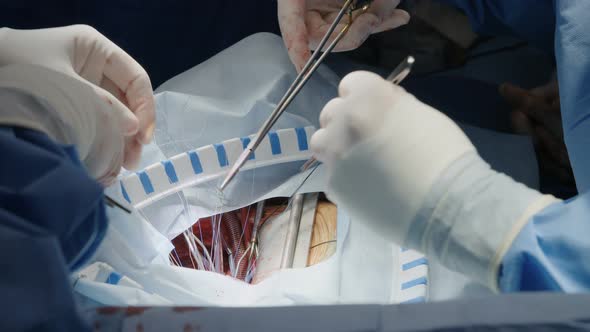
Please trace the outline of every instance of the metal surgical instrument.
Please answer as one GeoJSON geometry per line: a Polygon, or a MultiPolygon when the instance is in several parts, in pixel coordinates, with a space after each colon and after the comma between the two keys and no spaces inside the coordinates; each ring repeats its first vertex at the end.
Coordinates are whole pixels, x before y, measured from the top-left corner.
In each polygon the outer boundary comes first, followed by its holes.
{"type": "Polygon", "coordinates": [[[127,213],[127,214],[131,214],[132,212],[130,209],[124,206],[123,205],[112,198],[106,195],[105,194],[104,198],[106,205],[113,208],[117,208],[127,213]]]}
{"type": "Polygon", "coordinates": [[[224,190],[237,174],[241,168],[247,161],[260,144],[283,113],[317,69],[342,39],[348,32],[354,20],[354,11],[361,10],[362,14],[368,10],[373,0],[346,0],[342,8],[334,21],[320,42],[316,50],[280,101],[275,109],[243,152],[232,167],[220,187],[220,191],[224,190]],[[348,15],[349,21],[328,46],[324,49],[330,38],[345,15],[348,15]]]}

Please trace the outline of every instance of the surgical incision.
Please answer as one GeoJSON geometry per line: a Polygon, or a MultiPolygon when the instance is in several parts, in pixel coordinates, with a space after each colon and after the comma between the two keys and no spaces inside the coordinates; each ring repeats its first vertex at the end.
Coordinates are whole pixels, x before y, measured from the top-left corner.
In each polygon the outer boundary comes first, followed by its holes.
{"type": "MultiPolygon", "coordinates": [[[[250,283],[260,281],[260,277],[255,277],[257,265],[260,259],[259,244],[260,233],[288,208],[288,202],[284,199],[274,199],[265,201],[258,223],[256,223],[256,204],[233,211],[198,220],[194,225],[172,241],[176,249],[169,255],[172,264],[182,267],[220,273],[250,283]]],[[[335,250],[336,223],[335,216],[336,209],[331,203],[321,202],[317,206],[307,265],[311,266],[324,260],[331,256],[335,250]]],[[[280,252],[270,254],[281,256],[280,252]]]]}

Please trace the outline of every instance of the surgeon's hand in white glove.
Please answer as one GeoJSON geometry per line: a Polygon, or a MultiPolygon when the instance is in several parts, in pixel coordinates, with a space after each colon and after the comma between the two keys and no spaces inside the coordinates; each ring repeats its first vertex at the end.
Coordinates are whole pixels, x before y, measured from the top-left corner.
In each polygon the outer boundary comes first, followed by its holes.
{"type": "MultiPolygon", "coordinates": [[[[98,98],[91,98],[86,101],[96,103],[85,109],[78,109],[79,112],[88,112],[94,109],[102,109],[106,105],[112,112],[124,137],[124,146],[101,146],[103,159],[99,160],[89,155],[82,159],[92,174],[106,182],[110,181],[118,174],[121,164],[127,168],[134,168],[139,160],[143,144],[150,142],[155,126],[155,106],[152,87],[148,76],[144,69],[124,51],[94,29],[88,26],[77,25],[65,27],[35,30],[15,30],[6,28],[0,29],[0,66],[13,65],[38,65],[67,75],[92,89],[98,98]],[[123,151],[122,162],[117,165],[112,165],[112,160],[105,151],[119,151],[123,151]],[[99,170],[110,168],[108,175],[102,174],[99,170]]],[[[112,134],[109,121],[97,124],[96,136],[80,137],[80,141],[74,143],[80,151],[86,151],[94,144],[93,140],[98,140],[104,143],[119,144],[117,140],[110,140],[101,136],[112,134]]],[[[79,95],[67,94],[73,105],[83,101],[75,98],[89,98],[89,95],[79,95]]],[[[98,122],[105,117],[96,117],[98,122]]]]}
{"type": "MultiPolygon", "coordinates": [[[[298,71],[301,70],[311,55],[311,50],[315,50],[321,40],[343,6],[345,0],[278,0],[278,17],[282,34],[291,59],[298,71]]],[[[402,10],[396,8],[401,0],[375,0],[368,12],[357,16],[350,30],[334,51],[348,51],[358,48],[372,34],[393,29],[408,23],[410,14],[402,10]]],[[[341,31],[347,21],[346,16],[337,28],[332,37],[341,31]]]]}
{"type": "Polygon", "coordinates": [[[339,87],[340,96],[327,104],[320,116],[321,129],[312,136],[311,146],[317,158],[325,163],[330,175],[328,196],[350,214],[355,222],[367,222],[378,232],[407,247],[421,251],[455,270],[496,289],[499,265],[503,256],[516,236],[531,216],[556,200],[532,190],[493,170],[480,158],[472,144],[456,124],[442,113],[420,102],[402,88],[394,85],[371,73],[355,72],[344,78],[339,87]]]}

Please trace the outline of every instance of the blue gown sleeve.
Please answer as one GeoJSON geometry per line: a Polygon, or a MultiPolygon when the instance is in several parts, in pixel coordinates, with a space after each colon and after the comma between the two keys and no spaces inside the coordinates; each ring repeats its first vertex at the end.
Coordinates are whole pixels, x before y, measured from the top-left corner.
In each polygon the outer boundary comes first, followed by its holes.
{"type": "Polygon", "coordinates": [[[503,259],[499,277],[501,290],[505,292],[534,291],[589,292],[590,287],[590,243],[588,236],[590,229],[590,152],[590,87],[590,24],[586,16],[590,11],[590,1],[555,0],[553,11],[549,9],[553,1],[473,0],[440,0],[457,6],[465,11],[478,31],[496,34],[512,32],[537,43],[542,42],[538,37],[549,33],[548,29],[554,29],[554,44],[560,90],[561,108],[565,139],[580,195],[570,201],[554,204],[532,218],[520,233],[503,259]]]}
{"type": "MultiPolygon", "coordinates": [[[[85,331],[88,327],[77,311],[70,281],[70,273],[88,260],[105,234],[107,224],[102,189],[87,173],[79,161],[74,147],[58,145],[44,134],[26,129],[0,126],[0,152],[2,156],[0,164],[0,264],[2,272],[0,276],[0,331],[40,330],[47,331],[85,331]]],[[[9,106],[0,104],[0,108],[9,106]]]]}
{"type": "Polygon", "coordinates": [[[483,35],[506,36],[518,37],[528,42],[545,51],[549,52],[553,51],[555,13],[552,0],[439,0],[437,1],[452,5],[463,11],[468,16],[475,31],[483,35]]]}
{"type": "Polygon", "coordinates": [[[477,31],[490,34],[514,34],[545,48],[549,47],[546,42],[553,40],[558,71],[564,136],[580,195],[572,200],[552,205],[532,218],[520,233],[503,259],[500,275],[500,289],[505,292],[528,291],[547,291],[586,292],[590,291],[590,244],[587,237],[590,232],[590,170],[590,67],[590,22],[586,17],[590,11],[590,1],[551,0],[438,0],[457,6],[467,14],[477,31]],[[555,35],[550,39],[545,37],[555,35]]]}
{"type": "Polygon", "coordinates": [[[500,275],[500,289],[504,292],[529,291],[560,291],[574,293],[590,291],[590,243],[589,239],[590,229],[590,192],[565,202],[553,204],[534,216],[520,233],[503,259],[500,275]]]}
{"type": "Polygon", "coordinates": [[[557,16],[556,39],[555,47],[561,103],[561,111],[564,133],[564,137],[578,189],[581,194],[590,190],[590,62],[590,21],[588,17],[590,10],[590,1],[555,0],[557,16]]]}

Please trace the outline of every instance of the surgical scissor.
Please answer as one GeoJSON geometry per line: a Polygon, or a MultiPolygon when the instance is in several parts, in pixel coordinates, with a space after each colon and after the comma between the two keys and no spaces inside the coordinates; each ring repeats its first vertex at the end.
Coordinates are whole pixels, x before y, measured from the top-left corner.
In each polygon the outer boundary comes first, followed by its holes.
{"type": "Polygon", "coordinates": [[[348,32],[355,18],[354,13],[359,10],[363,13],[369,9],[373,0],[346,0],[342,8],[326,33],[320,42],[316,50],[277,105],[275,109],[237,160],[222,183],[219,189],[223,191],[234,178],[263,140],[270,131],[273,126],[305,85],[312,75],[348,32]],[[348,22],[329,45],[324,49],[338,25],[346,15],[350,18],[348,22]]]}

